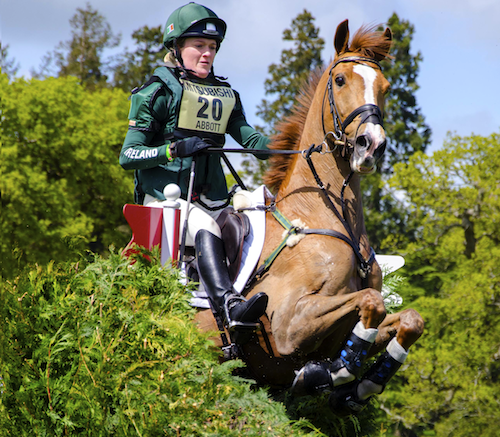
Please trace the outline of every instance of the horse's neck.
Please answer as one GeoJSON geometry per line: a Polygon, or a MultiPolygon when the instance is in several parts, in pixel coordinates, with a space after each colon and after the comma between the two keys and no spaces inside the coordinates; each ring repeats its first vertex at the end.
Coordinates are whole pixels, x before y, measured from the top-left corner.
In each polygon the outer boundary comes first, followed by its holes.
{"type": "MultiPolygon", "coordinates": [[[[290,219],[299,217],[311,228],[329,228],[344,232],[344,227],[331,208],[331,204],[319,187],[313,174],[306,160],[302,155],[298,155],[296,160],[278,194],[279,209],[291,213],[290,219]]],[[[340,157],[337,152],[322,154],[314,152],[311,156],[314,167],[329,196],[337,212],[342,214],[341,193],[343,185],[351,170],[349,162],[340,157]]],[[[355,174],[344,191],[345,218],[350,225],[357,239],[363,239],[366,235],[364,223],[359,177],[355,174]]],[[[305,124],[300,146],[303,151],[313,144],[319,145],[324,138],[321,116],[313,112],[308,118],[305,124]]]]}

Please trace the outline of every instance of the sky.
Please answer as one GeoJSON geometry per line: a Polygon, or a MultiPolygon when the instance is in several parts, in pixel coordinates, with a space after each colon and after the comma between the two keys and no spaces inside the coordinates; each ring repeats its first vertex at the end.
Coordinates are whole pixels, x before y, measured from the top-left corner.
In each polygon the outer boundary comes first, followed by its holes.
{"type": "MultiPolygon", "coordinates": [[[[461,136],[478,135],[487,136],[500,130],[500,0],[284,0],[205,0],[201,3],[215,11],[228,25],[226,37],[215,61],[216,74],[227,77],[232,86],[240,93],[248,120],[252,124],[263,124],[255,114],[264,95],[264,84],[270,64],[280,62],[281,51],[289,46],[282,39],[284,29],[290,28],[292,20],[305,9],[311,13],[325,43],[323,61],[330,61],[334,55],[333,40],[337,24],[348,18],[351,35],[362,25],[384,24],[395,11],[401,20],[408,20],[415,28],[411,49],[412,54],[420,53],[423,57],[418,77],[417,103],[432,131],[431,153],[442,146],[449,132],[461,136]]],[[[54,50],[59,42],[71,40],[71,28],[69,22],[79,8],[85,9],[87,0],[0,0],[0,44],[9,46],[9,58],[13,58],[21,65],[17,75],[30,76],[30,71],[40,67],[44,55],[54,50]]],[[[88,0],[92,7],[105,17],[115,34],[121,34],[121,45],[113,51],[106,51],[103,56],[134,49],[131,33],[144,26],[164,26],[170,13],[189,0],[88,0]]]]}

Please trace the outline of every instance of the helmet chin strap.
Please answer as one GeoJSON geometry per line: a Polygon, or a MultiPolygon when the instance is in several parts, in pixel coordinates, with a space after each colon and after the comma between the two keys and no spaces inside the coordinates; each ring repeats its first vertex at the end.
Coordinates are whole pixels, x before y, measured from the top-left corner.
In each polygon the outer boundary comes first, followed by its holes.
{"type": "Polygon", "coordinates": [[[177,60],[183,69],[185,69],[179,46],[178,47],[177,40],[175,40],[173,45],[174,51],[174,55],[177,60]]]}

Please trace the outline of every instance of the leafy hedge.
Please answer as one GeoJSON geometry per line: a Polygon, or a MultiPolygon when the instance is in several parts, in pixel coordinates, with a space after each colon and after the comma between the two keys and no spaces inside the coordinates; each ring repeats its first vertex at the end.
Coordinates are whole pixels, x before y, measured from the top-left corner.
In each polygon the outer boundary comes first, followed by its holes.
{"type": "Polygon", "coordinates": [[[99,257],[76,264],[36,266],[14,280],[3,282],[0,295],[0,435],[17,436],[60,436],[64,435],[109,436],[178,436],[261,435],[272,436],[295,435],[357,435],[361,430],[358,421],[341,422],[309,398],[294,403],[287,400],[287,394],[273,400],[266,389],[252,387],[252,381],[236,376],[233,370],[244,365],[238,360],[219,364],[219,353],[208,339],[208,335],[200,333],[192,322],[194,311],[189,305],[186,290],[178,281],[177,273],[162,269],[155,256],[151,263],[139,257],[134,265],[113,251],[107,260],[99,257]],[[321,430],[299,416],[304,413],[323,417],[324,424],[321,430]],[[331,416],[325,423],[325,415],[331,416]]]}

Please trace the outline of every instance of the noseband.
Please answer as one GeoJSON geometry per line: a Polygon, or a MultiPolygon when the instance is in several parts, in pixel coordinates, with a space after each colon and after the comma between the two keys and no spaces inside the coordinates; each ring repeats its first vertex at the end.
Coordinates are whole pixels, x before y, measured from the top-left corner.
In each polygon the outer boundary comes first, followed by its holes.
{"type": "Polygon", "coordinates": [[[343,142],[344,150],[340,151],[342,156],[347,156],[347,149],[352,149],[353,145],[349,142],[345,133],[346,128],[352,123],[357,116],[361,116],[361,121],[358,127],[365,123],[370,122],[383,126],[383,116],[379,106],[372,104],[366,104],[359,107],[353,111],[342,121],[337,109],[333,93],[333,87],[332,72],[335,67],[341,63],[354,63],[363,64],[367,62],[375,64],[381,70],[380,63],[373,59],[362,57],[345,57],[337,60],[330,68],[325,97],[327,93],[334,126],[334,132],[326,132],[324,121],[324,111],[322,117],[323,131],[326,138],[330,133],[337,142],[343,142]]]}

